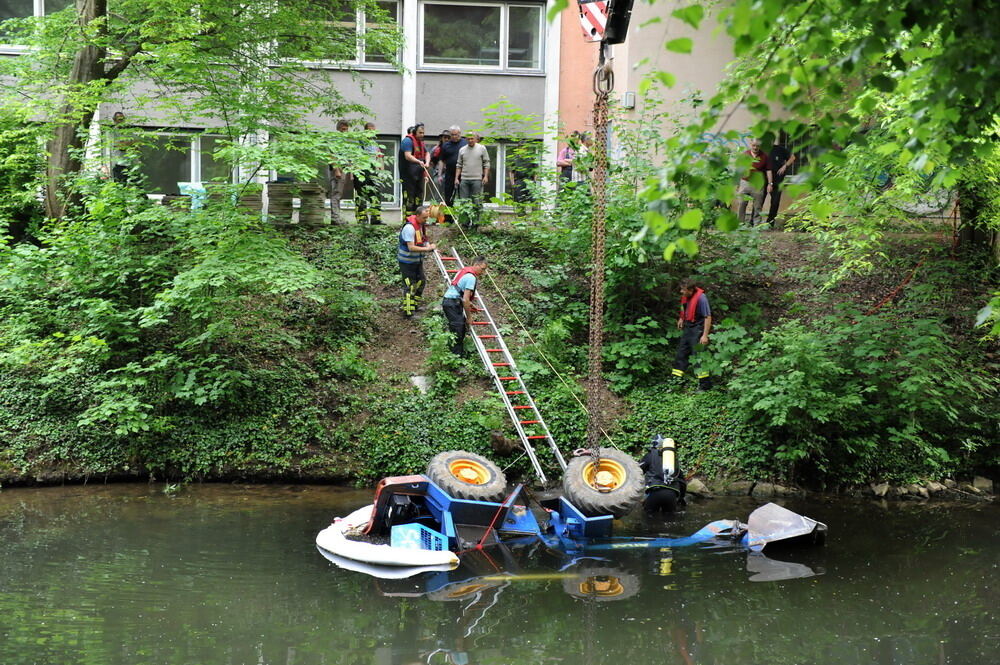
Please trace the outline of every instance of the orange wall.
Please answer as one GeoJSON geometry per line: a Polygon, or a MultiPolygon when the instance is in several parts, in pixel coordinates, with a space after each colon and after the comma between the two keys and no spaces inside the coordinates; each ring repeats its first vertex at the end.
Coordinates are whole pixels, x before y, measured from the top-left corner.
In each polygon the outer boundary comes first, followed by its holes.
{"type": "MultiPolygon", "coordinates": [[[[576,2],[572,0],[569,7],[563,10],[560,19],[560,46],[559,109],[560,135],[567,135],[574,131],[592,131],[593,123],[592,117],[594,98],[592,80],[598,57],[598,43],[585,42],[579,18],[579,12],[576,2]]],[[[560,150],[566,142],[560,141],[560,150]]]]}

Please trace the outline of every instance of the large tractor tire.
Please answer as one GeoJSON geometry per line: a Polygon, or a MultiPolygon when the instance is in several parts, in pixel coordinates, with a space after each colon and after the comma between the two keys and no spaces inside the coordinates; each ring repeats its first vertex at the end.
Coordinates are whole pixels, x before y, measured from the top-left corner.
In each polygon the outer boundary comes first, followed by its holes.
{"type": "Polygon", "coordinates": [[[571,570],[572,576],[563,579],[563,588],[566,593],[576,598],[598,602],[608,602],[622,600],[636,595],[640,589],[640,581],[638,575],[625,571],[613,566],[596,566],[592,564],[586,564],[575,570],[571,570]]]}
{"type": "Polygon", "coordinates": [[[617,519],[628,513],[642,498],[644,486],[643,472],[635,460],[621,451],[611,448],[600,448],[598,464],[588,455],[574,457],[567,466],[563,481],[563,496],[587,516],[613,515],[617,519]]]}
{"type": "Polygon", "coordinates": [[[506,477],[499,467],[480,455],[463,451],[447,451],[435,455],[428,464],[426,475],[436,484],[454,498],[461,499],[495,502],[502,502],[506,497],[506,477]]]}

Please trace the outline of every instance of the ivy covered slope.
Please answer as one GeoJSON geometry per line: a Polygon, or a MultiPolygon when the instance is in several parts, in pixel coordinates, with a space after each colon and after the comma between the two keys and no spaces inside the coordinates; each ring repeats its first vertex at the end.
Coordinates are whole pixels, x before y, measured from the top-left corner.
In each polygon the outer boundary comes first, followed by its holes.
{"type": "MultiPolygon", "coordinates": [[[[110,183],[89,192],[83,215],[5,244],[0,260],[0,472],[4,483],[106,478],[243,479],[295,478],[365,483],[384,475],[419,471],[436,451],[458,448],[484,453],[516,475],[530,471],[524,458],[506,445],[513,437],[502,406],[476,362],[453,359],[440,315],[430,310],[409,322],[398,314],[393,228],[351,227],[322,230],[277,231],[227,206],[192,213],[151,204],[110,183]],[[423,395],[409,383],[412,373],[430,376],[432,390],[423,395]]],[[[605,417],[616,445],[637,455],[654,432],[677,439],[688,467],[700,473],[832,485],[883,479],[934,478],[997,468],[996,349],[973,329],[975,311],[986,295],[990,272],[976,255],[957,254],[938,235],[901,235],[865,277],[846,278],[826,289],[831,257],[808,233],[702,231],[698,258],[664,262],[628,239],[643,221],[616,199],[609,237],[609,300],[605,357],[609,390],[605,417]],[[699,275],[711,297],[717,323],[710,351],[718,388],[705,394],[668,382],[675,342],[676,283],[691,272],[699,275]]],[[[573,215],[587,205],[586,192],[566,190],[554,216],[537,213],[518,226],[500,225],[474,237],[475,250],[492,258],[483,292],[507,330],[523,373],[564,452],[586,440],[579,385],[586,372],[588,234],[573,215]]],[[[435,229],[442,242],[473,252],[455,230],[435,229]]],[[[442,288],[430,265],[429,310],[442,288]]]]}

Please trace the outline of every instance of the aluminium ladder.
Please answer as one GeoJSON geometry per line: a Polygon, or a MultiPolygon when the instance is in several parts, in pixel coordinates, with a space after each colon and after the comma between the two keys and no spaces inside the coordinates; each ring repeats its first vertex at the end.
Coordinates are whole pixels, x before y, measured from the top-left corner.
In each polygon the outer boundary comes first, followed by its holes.
{"type": "MultiPolygon", "coordinates": [[[[542,484],[547,482],[532,443],[545,439],[562,471],[566,471],[566,463],[526,386],[491,314],[477,289],[474,304],[481,310],[482,320],[467,322],[481,360],[493,379],[496,388],[505,405],[523,446],[542,484]]],[[[457,251],[453,248],[449,257],[436,250],[432,253],[446,284],[450,284],[456,273],[464,267],[457,251]]]]}

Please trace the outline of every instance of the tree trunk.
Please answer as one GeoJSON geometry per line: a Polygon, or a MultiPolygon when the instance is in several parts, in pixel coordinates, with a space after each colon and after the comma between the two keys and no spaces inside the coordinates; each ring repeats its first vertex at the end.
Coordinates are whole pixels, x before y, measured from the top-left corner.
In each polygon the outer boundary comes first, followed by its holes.
{"type": "MultiPolygon", "coordinates": [[[[61,218],[77,198],[68,182],[82,167],[82,156],[86,141],[86,135],[99,103],[96,96],[85,96],[86,101],[81,105],[67,102],[62,109],[53,134],[47,145],[48,156],[46,173],[48,186],[45,195],[46,215],[51,219],[61,218]]],[[[83,40],[74,57],[73,65],[68,83],[71,91],[83,90],[93,82],[105,78],[104,63],[106,56],[106,50],[87,41],[88,26],[97,19],[103,19],[107,13],[107,0],[76,0],[77,26],[83,40]]]]}

